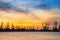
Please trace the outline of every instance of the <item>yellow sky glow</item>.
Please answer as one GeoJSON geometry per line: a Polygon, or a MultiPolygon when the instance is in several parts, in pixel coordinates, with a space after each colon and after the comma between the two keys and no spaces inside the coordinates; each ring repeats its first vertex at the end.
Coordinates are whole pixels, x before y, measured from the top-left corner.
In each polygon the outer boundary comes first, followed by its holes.
{"type": "MultiPolygon", "coordinates": [[[[0,22],[1,22],[3,21],[5,26],[8,21],[11,26],[11,22],[12,23],[16,26],[17,25],[21,26],[23,23],[23,26],[34,26],[32,25],[37,26],[41,26],[41,23],[45,22],[49,20],[49,18],[53,17],[53,15],[51,14],[52,13],[46,10],[39,10],[26,14],[28,13],[14,11],[8,12],[10,11],[4,11],[0,10],[0,22]]],[[[1,24],[1,23],[0,23],[0,24],[1,24]]]]}

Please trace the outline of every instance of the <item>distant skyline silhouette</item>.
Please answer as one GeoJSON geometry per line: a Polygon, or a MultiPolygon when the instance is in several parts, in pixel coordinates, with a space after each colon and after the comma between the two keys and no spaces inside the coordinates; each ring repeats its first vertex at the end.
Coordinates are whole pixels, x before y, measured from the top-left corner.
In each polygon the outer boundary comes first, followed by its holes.
{"type": "Polygon", "coordinates": [[[11,28],[9,27],[9,22],[6,24],[5,28],[3,28],[3,22],[1,23],[1,25],[0,25],[0,32],[22,32],[23,31],[23,32],[60,32],[60,25],[58,25],[58,22],[56,21],[54,22],[52,29],[50,29],[49,24],[47,23],[44,24],[42,23],[42,28],[40,27],[40,29],[39,30],[37,26],[28,26],[28,27],[27,26],[26,27],[23,27],[23,26],[16,26],[16,27],[13,25],[13,22],[11,28]],[[36,28],[33,27],[36,27],[36,28]],[[26,27],[27,27],[27,28],[26,27]],[[36,29],[37,28],[37,29],[36,29]]]}

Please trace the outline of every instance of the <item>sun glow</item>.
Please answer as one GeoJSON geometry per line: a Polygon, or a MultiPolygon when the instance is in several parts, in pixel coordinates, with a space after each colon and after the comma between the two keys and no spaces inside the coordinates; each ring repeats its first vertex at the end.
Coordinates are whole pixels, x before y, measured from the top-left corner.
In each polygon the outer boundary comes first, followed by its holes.
{"type": "Polygon", "coordinates": [[[42,27],[42,23],[45,23],[50,21],[50,20],[54,21],[50,18],[57,16],[56,15],[52,15],[53,12],[52,12],[45,10],[39,10],[27,13],[23,12],[14,11],[10,10],[11,11],[7,10],[9,11],[5,10],[7,11],[0,10],[0,25],[2,21],[3,23],[4,28],[7,24],[9,21],[10,28],[13,22],[14,26],[21,26],[25,27],[30,26],[31,27],[35,26],[38,27],[42,27]]]}
{"type": "Polygon", "coordinates": [[[0,22],[4,21],[3,22],[3,23],[5,26],[8,21],[10,24],[10,26],[12,22],[15,26],[17,25],[22,26],[20,25],[27,26],[31,26],[36,25],[36,26],[40,25],[40,20],[37,20],[33,15],[24,13],[22,12],[10,12],[4,11],[0,11],[0,22]]]}

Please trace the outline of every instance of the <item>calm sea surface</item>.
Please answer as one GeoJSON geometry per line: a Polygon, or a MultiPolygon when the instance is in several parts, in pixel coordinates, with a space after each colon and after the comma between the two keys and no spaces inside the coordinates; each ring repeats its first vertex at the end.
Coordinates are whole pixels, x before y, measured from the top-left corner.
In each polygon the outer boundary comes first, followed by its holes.
{"type": "Polygon", "coordinates": [[[0,32],[0,40],[60,40],[60,32],[0,32]]]}

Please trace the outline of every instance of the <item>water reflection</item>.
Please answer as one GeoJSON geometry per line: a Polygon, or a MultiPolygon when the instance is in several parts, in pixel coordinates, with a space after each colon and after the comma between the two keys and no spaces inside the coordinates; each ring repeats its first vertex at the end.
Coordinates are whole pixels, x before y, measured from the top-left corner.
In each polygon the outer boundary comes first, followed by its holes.
{"type": "Polygon", "coordinates": [[[54,32],[1,32],[0,35],[0,40],[60,40],[60,33],[54,32]]]}

